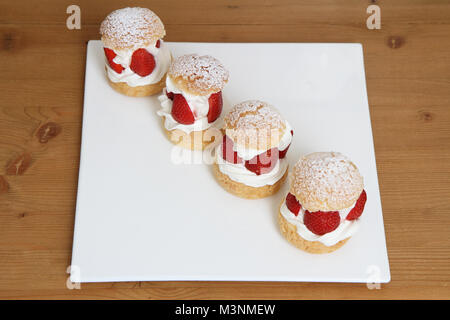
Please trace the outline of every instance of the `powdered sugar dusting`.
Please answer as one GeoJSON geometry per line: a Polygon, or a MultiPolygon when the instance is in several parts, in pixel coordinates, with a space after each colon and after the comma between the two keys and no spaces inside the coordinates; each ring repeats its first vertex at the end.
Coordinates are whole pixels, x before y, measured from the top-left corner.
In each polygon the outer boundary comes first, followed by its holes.
{"type": "Polygon", "coordinates": [[[334,152],[316,152],[308,155],[300,159],[295,165],[293,170],[292,185],[291,189],[298,199],[307,210],[315,211],[320,210],[326,211],[337,210],[347,207],[356,201],[364,188],[363,179],[355,165],[345,156],[340,153],[334,152]]]}
{"type": "Polygon", "coordinates": [[[220,61],[213,57],[208,55],[200,56],[196,54],[190,54],[179,57],[173,61],[168,72],[171,77],[177,81],[181,80],[187,89],[195,93],[204,94],[221,91],[228,80],[229,74],[220,61]]]}
{"type": "Polygon", "coordinates": [[[152,11],[146,8],[134,7],[128,7],[126,8],[116,10],[109,14],[102,23],[100,28],[100,32],[106,45],[119,48],[130,48],[135,49],[164,37],[165,33],[164,26],[159,17],[152,11]]]}
{"type": "Polygon", "coordinates": [[[268,127],[276,129],[284,128],[284,121],[278,111],[272,106],[265,102],[257,100],[248,100],[235,105],[225,119],[228,128],[253,129],[263,129],[268,127]]]}
{"type": "Polygon", "coordinates": [[[230,112],[224,119],[226,132],[234,141],[239,143],[238,139],[244,139],[248,141],[245,144],[249,147],[259,149],[267,147],[268,148],[277,144],[281,138],[286,127],[284,120],[278,111],[272,106],[265,102],[257,100],[248,100],[235,105],[230,112]]]}

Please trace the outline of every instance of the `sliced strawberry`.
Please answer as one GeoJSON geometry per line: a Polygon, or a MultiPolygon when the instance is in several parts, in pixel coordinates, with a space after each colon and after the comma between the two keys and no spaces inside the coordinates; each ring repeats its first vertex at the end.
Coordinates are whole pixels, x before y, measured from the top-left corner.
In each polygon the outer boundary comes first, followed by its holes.
{"type": "Polygon", "coordinates": [[[160,40],[158,39],[155,46],[156,48],[160,48],[160,40]]]}
{"type": "Polygon", "coordinates": [[[116,64],[113,60],[117,55],[114,51],[108,48],[104,48],[105,55],[108,61],[109,66],[115,71],[115,72],[121,74],[124,69],[124,67],[122,65],[118,64],[116,64]]]}
{"type": "Polygon", "coordinates": [[[166,96],[171,100],[175,99],[174,98],[174,93],[172,92],[167,92],[166,90],[166,96]]]}
{"type": "Polygon", "coordinates": [[[147,76],[152,73],[155,67],[155,60],[152,54],[147,51],[146,49],[140,48],[133,52],[131,63],[130,65],[130,69],[140,76],[143,77],[147,76]]]}
{"type": "Polygon", "coordinates": [[[243,162],[242,158],[239,157],[236,151],[233,151],[233,141],[226,135],[223,136],[222,151],[222,157],[225,161],[236,164],[241,163],[243,162]]]}
{"type": "Polygon", "coordinates": [[[223,103],[222,95],[221,91],[216,93],[211,94],[208,100],[209,104],[209,110],[207,115],[208,121],[208,123],[214,122],[220,115],[222,111],[223,103]]]}
{"type": "MultiPolygon", "coordinates": [[[[279,153],[279,158],[281,159],[285,158],[286,155],[289,148],[291,144],[289,144],[284,150],[280,150],[279,153]]],[[[293,137],[293,130],[290,131],[290,132],[293,137]]]]}
{"type": "Polygon", "coordinates": [[[195,120],[194,116],[185,98],[180,94],[174,94],[172,110],[171,113],[173,117],[178,123],[185,124],[192,124],[196,121],[195,120]]]}
{"type": "Polygon", "coordinates": [[[245,166],[249,171],[253,172],[257,175],[264,174],[270,172],[275,166],[277,162],[278,158],[278,154],[279,152],[277,148],[272,148],[263,153],[258,155],[251,159],[245,162],[245,166]]]}
{"type": "Polygon", "coordinates": [[[290,144],[283,150],[279,151],[279,158],[281,159],[285,158],[287,152],[290,146],[290,144]]]}
{"type": "Polygon", "coordinates": [[[365,204],[367,200],[367,196],[365,190],[363,190],[354,207],[348,214],[346,218],[346,220],[354,220],[360,217],[361,216],[365,206],[365,204]]]}
{"type": "Polygon", "coordinates": [[[340,216],[338,211],[334,211],[324,212],[322,211],[310,212],[306,210],[304,214],[303,222],[308,229],[312,232],[317,235],[323,235],[330,232],[334,230],[339,226],[340,222],[340,216]]]}
{"type": "Polygon", "coordinates": [[[289,192],[286,198],[286,205],[289,210],[296,216],[298,216],[298,214],[301,208],[301,205],[294,195],[290,193],[289,192]]]}

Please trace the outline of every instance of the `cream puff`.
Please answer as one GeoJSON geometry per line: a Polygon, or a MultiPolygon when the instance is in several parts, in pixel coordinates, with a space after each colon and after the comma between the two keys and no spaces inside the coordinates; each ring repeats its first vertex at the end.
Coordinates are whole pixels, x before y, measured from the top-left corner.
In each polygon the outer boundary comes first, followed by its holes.
{"type": "Polygon", "coordinates": [[[233,194],[244,198],[253,199],[267,197],[277,192],[287,176],[288,166],[286,155],[292,139],[293,131],[289,124],[274,107],[265,102],[257,100],[249,100],[236,105],[224,119],[224,134],[222,143],[216,149],[216,161],[213,166],[213,171],[219,183],[224,189],[233,194]]]}
{"type": "Polygon", "coordinates": [[[164,25],[158,16],[148,8],[128,7],[114,11],[107,16],[101,24],[100,30],[101,38],[104,46],[106,75],[110,85],[119,92],[126,95],[136,97],[148,96],[161,92],[165,84],[165,77],[171,61],[171,55],[169,49],[162,39],[165,35],[164,25]]]}
{"type": "Polygon", "coordinates": [[[328,253],[336,250],[345,244],[350,237],[356,232],[360,224],[360,217],[364,209],[367,197],[364,187],[363,178],[355,164],[342,154],[335,152],[316,152],[303,157],[296,163],[292,171],[290,191],[281,203],[278,216],[279,225],[281,232],[287,240],[300,249],[310,253],[328,253]]]}
{"type": "Polygon", "coordinates": [[[202,150],[221,136],[220,131],[215,126],[221,114],[223,105],[222,91],[230,75],[221,62],[212,56],[206,55],[189,54],[178,57],[171,63],[166,80],[166,86],[159,98],[162,108],[156,112],[162,118],[164,129],[170,141],[184,148],[195,150],[202,150]]]}

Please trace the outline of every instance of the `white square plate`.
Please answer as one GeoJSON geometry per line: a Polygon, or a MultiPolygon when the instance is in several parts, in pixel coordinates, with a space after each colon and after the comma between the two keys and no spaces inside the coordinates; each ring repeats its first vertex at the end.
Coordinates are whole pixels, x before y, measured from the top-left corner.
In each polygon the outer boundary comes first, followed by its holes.
{"type": "Polygon", "coordinates": [[[259,200],[244,200],[227,193],[216,183],[209,165],[176,163],[179,150],[167,140],[156,112],[159,107],[157,97],[131,98],[115,92],[106,82],[101,41],[89,41],[87,53],[82,142],[73,250],[71,279],[75,282],[195,280],[254,281],[388,282],[390,276],[365,81],[362,46],[358,44],[241,43],[168,43],[174,57],[188,53],[210,54],[220,59],[230,72],[230,81],[223,91],[225,112],[233,105],[247,99],[265,100],[278,108],[294,129],[295,135],[288,155],[290,168],[301,155],[316,151],[339,151],[350,157],[358,166],[364,178],[368,198],[360,230],[339,250],[331,254],[315,255],[300,251],[287,242],[279,232],[276,219],[279,202],[286,195],[287,185],[275,196],[259,200]]]}

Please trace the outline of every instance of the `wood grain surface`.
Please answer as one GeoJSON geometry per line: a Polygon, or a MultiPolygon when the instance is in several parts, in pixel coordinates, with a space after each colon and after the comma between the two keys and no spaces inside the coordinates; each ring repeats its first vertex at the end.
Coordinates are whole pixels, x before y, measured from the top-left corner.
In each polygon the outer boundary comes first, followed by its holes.
{"type": "Polygon", "coordinates": [[[86,44],[89,39],[99,39],[98,29],[101,21],[112,10],[132,4],[128,1],[80,1],[64,0],[12,1],[0,0],[0,298],[67,299],[108,299],[112,298],[155,299],[190,298],[203,299],[320,299],[331,298],[354,299],[450,298],[450,1],[440,0],[304,0],[244,0],[191,1],[172,0],[133,1],[132,5],[151,7],[165,23],[168,41],[241,42],[358,42],[363,44],[369,100],[381,192],[392,281],[370,291],[365,284],[218,282],[150,282],[81,284],[81,289],[69,290],[66,286],[67,268],[70,264],[76,197],[80,147],[86,44]],[[81,7],[82,30],[67,30],[66,25],[66,7],[76,3],[81,7]],[[367,30],[367,6],[374,3],[381,7],[381,30],[367,30]]]}

